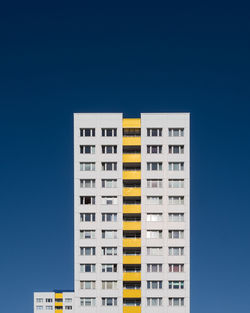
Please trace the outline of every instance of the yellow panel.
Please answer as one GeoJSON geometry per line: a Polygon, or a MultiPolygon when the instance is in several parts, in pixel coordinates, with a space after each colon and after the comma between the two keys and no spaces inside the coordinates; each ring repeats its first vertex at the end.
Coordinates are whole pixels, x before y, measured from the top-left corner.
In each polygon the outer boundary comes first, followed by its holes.
{"type": "Polygon", "coordinates": [[[141,126],[141,119],[139,118],[124,118],[123,121],[123,128],[140,128],[141,126]]]}
{"type": "Polygon", "coordinates": [[[141,313],[141,306],[123,306],[123,313],[141,313]]]}
{"type": "Polygon", "coordinates": [[[141,205],[139,204],[137,205],[123,205],[123,213],[141,213],[141,205]]]}
{"type": "Polygon", "coordinates": [[[141,161],[141,155],[140,153],[136,153],[134,154],[123,154],[123,163],[140,163],[141,161]]]}
{"type": "Polygon", "coordinates": [[[128,239],[123,239],[123,247],[141,247],[141,239],[139,238],[126,238],[128,239]]]}
{"type": "Polygon", "coordinates": [[[126,272],[128,273],[123,273],[123,281],[140,281],[141,279],[141,273],[139,272],[126,272]]]}
{"type": "Polygon", "coordinates": [[[133,180],[137,179],[141,179],[141,171],[123,171],[123,179],[126,180],[133,179],[133,180]]]}
{"type": "Polygon", "coordinates": [[[141,188],[139,187],[131,187],[127,188],[123,188],[123,196],[128,197],[136,197],[136,196],[140,197],[141,195],[141,188]]]}
{"type": "Polygon", "coordinates": [[[141,223],[140,221],[138,222],[123,222],[123,230],[141,230],[141,223]]]}
{"type": "Polygon", "coordinates": [[[56,309],[55,307],[55,312],[58,313],[63,313],[63,309],[56,309]]]}
{"type": "Polygon", "coordinates": [[[141,137],[123,137],[123,145],[126,146],[140,146],[141,144],[141,137]]]}
{"type": "Polygon", "coordinates": [[[141,296],[141,290],[139,289],[123,289],[123,298],[140,298],[141,296]]]}
{"type": "Polygon", "coordinates": [[[55,293],[55,298],[58,299],[62,299],[63,297],[63,293],[55,293]]]}
{"type": "Polygon", "coordinates": [[[123,256],[123,264],[141,264],[141,256],[139,255],[132,256],[134,255],[130,256],[123,256]]]}

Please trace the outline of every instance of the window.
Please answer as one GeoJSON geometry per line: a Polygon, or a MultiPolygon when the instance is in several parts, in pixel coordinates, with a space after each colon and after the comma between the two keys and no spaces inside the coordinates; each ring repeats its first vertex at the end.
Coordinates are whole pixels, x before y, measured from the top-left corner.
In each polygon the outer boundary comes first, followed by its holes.
{"type": "Polygon", "coordinates": [[[95,188],[95,179],[80,179],[80,188],[95,188]]]}
{"type": "Polygon", "coordinates": [[[117,255],[117,247],[102,247],[102,255],[112,256],[117,255]]]}
{"type": "Polygon", "coordinates": [[[184,298],[169,298],[169,306],[184,306],[184,298]]]}
{"type": "Polygon", "coordinates": [[[147,196],[147,204],[159,205],[162,204],[162,196],[147,196]]]}
{"type": "Polygon", "coordinates": [[[110,273],[111,272],[117,272],[117,264],[102,264],[102,272],[106,272],[110,273]]]}
{"type": "Polygon", "coordinates": [[[43,306],[39,306],[41,305],[37,306],[36,305],[36,310],[43,310],[43,306]]]}
{"type": "Polygon", "coordinates": [[[184,188],[184,179],[170,179],[168,180],[169,184],[169,188],[184,188]]]}
{"type": "Polygon", "coordinates": [[[109,205],[113,205],[118,203],[118,200],[116,196],[103,196],[102,199],[102,204],[109,205]]]}
{"type": "Polygon", "coordinates": [[[147,238],[150,239],[161,239],[162,237],[162,230],[147,230],[147,238]]]}
{"type": "Polygon", "coordinates": [[[102,230],[102,238],[105,239],[117,239],[117,231],[115,230],[102,230]]]}
{"type": "Polygon", "coordinates": [[[183,154],[184,152],[184,145],[169,145],[169,154],[183,154]]]}
{"type": "Polygon", "coordinates": [[[184,237],[184,230],[169,230],[169,239],[183,239],[184,237]]]}
{"type": "Polygon", "coordinates": [[[184,128],[169,128],[169,136],[172,137],[183,137],[184,135],[184,128]]]}
{"type": "Polygon", "coordinates": [[[80,247],[80,255],[85,256],[92,256],[96,254],[96,248],[94,247],[80,247]]]}
{"type": "Polygon", "coordinates": [[[94,264],[80,264],[80,272],[84,273],[88,273],[95,272],[96,270],[96,265],[94,264]]]}
{"type": "Polygon", "coordinates": [[[154,222],[164,221],[163,220],[163,218],[162,213],[147,213],[147,221],[154,222]]]}
{"type": "Polygon", "coordinates": [[[42,303],[43,302],[43,298],[36,298],[36,302],[38,303],[42,303]]]}
{"type": "Polygon", "coordinates": [[[83,205],[94,205],[95,203],[95,196],[80,196],[80,204],[83,205]]]}
{"type": "Polygon", "coordinates": [[[80,154],[95,154],[95,146],[93,145],[80,145],[80,154]]]}
{"type": "Polygon", "coordinates": [[[162,264],[147,264],[147,272],[162,272],[162,264]]]}
{"type": "Polygon", "coordinates": [[[94,289],[96,288],[96,284],[95,281],[80,281],[80,289],[94,289]]]}
{"type": "Polygon", "coordinates": [[[117,152],[117,146],[115,145],[102,145],[102,153],[105,154],[116,154],[117,152]]]}
{"type": "Polygon", "coordinates": [[[89,298],[85,297],[87,298],[80,298],[80,306],[95,306],[96,304],[96,300],[95,298],[87,297],[89,298]]]}
{"type": "Polygon", "coordinates": [[[95,137],[95,129],[93,128],[80,128],[80,137],[95,137]]]}
{"type": "Polygon", "coordinates": [[[157,137],[162,136],[162,128],[147,128],[147,136],[150,137],[157,137]]]}
{"type": "Polygon", "coordinates": [[[102,221],[105,222],[117,222],[117,213],[102,213],[102,221]]]}
{"type": "Polygon", "coordinates": [[[115,128],[102,128],[102,136],[105,137],[116,137],[117,135],[117,129],[115,128]]]}
{"type": "Polygon", "coordinates": [[[147,289],[162,289],[162,281],[147,281],[147,289]]]}
{"type": "Polygon", "coordinates": [[[183,205],[184,203],[184,196],[170,196],[168,197],[169,201],[169,204],[176,205],[183,205]]]}
{"type": "Polygon", "coordinates": [[[102,289],[117,289],[117,281],[102,281],[102,289]]]}
{"type": "Polygon", "coordinates": [[[124,298],[123,301],[123,305],[126,306],[140,306],[141,304],[141,299],[124,298]]]}
{"type": "Polygon", "coordinates": [[[154,256],[158,256],[162,255],[162,247],[147,247],[147,255],[154,256]]]}
{"type": "Polygon", "coordinates": [[[102,188],[116,188],[117,186],[117,179],[102,179],[102,188]]]}
{"type": "Polygon", "coordinates": [[[80,239],[95,239],[95,230],[80,230],[80,239]]]}
{"type": "Polygon", "coordinates": [[[150,188],[162,188],[162,179],[147,179],[147,187],[150,188]]]}
{"type": "Polygon", "coordinates": [[[53,310],[53,306],[47,306],[46,305],[45,310],[53,310]]]}
{"type": "Polygon", "coordinates": [[[83,222],[95,222],[95,213],[80,213],[80,221],[83,222]]]}
{"type": "Polygon", "coordinates": [[[95,163],[93,162],[80,162],[80,171],[95,171],[95,163]]]}
{"type": "Polygon", "coordinates": [[[53,301],[53,299],[51,298],[46,298],[46,301],[44,302],[48,303],[52,303],[53,301]]]}
{"type": "Polygon", "coordinates": [[[72,306],[65,306],[65,310],[72,310],[72,306]]]}
{"type": "Polygon", "coordinates": [[[169,272],[184,272],[184,264],[169,264],[169,272]]]}
{"type": "Polygon", "coordinates": [[[170,162],[168,163],[169,165],[169,171],[184,171],[184,162],[170,162]]]}
{"type": "Polygon", "coordinates": [[[162,171],[162,162],[147,162],[147,171],[162,171]]]}
{"type": "Polygon", "coordinates": [[[117,298],[107,297],[109,298],[102,298],[102,305],[105,306],[117,306],[117,298]]]}
{"type": "Polygon", "coordinates": [[[169,256],[183,256],[184,254],[184,247],[169,247],[169,256]]]}
{"type": "Polygon", "coordinates": [[[150,154],[161,154],[162,152],[162,145],[147,145],[147,153],[150,154]]]}
{"type": "Polygon", "coordinates": [[[65,298],[64,301],[66,303],[71,303],[72,302],[72,298],[65,298]]]}
{"type": "Polygon", "coordinates": [[[102,170],[105,171],[117,171],[117,162],[102,162],[102,170]]]}
{"type": "Polygon", "coordinates": [[[184,289],[184,281],[169,281],[169,289],[184,289]]]}
{"type": "Polygon", "coordinates": [[[147,306],[161,306],[162,304],[162,299],[161,297],[157,298],[159,297],[148,297],[147,300],[147,306]]]}
{"type": "Polygon", "coordinates": [[[169,221],[172,222],[184,222],[184,213],[169,213],[168,215],[169,217],[169,221]]]}

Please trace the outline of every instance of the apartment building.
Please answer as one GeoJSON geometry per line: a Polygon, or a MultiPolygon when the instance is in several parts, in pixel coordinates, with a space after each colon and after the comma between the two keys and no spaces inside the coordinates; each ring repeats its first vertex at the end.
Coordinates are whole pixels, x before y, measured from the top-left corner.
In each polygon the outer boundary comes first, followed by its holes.
{"type": "Polygon", "coordinates": [[[155,307],[159,313],[190,313],[190,226],[189,222],[190,202],[189,113],[142,113],[140,118],[124,118],[122,113],[76,113],[74,119],[74,292],[34,293],[34,313],[48,312],[101,313],[109,312],[120,313],[148,313],[155,307]],[[46,299],[54,300],[47,305],[46,299]]]}

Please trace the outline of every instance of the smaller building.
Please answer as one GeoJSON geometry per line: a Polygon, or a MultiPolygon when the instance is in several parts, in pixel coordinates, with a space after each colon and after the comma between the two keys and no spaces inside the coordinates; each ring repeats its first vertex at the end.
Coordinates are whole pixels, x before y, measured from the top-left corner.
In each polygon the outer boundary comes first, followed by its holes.
{"type": "Polygon", "coordinates": [[[61,313],[66,312],[73,313],[74,311],[74,292],[64,291],[57,291],[57,290],[53,292],[35,292],[34,295],[34,313],[61,313]]]}

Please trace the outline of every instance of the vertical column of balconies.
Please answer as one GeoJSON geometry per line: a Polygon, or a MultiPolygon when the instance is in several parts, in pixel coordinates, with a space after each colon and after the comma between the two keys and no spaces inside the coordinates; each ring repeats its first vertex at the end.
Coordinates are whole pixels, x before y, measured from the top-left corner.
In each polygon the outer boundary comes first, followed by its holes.
{"type": "Polygon", "coordinates": [[[63,293],[61,292],[55,292],[55,313],[63,313],[63,293]]]}
{"type": "Polygon", "coordinates": [[[123,119],[123,313],[141,313],[141,123],[140,119],[123,119]]]}

